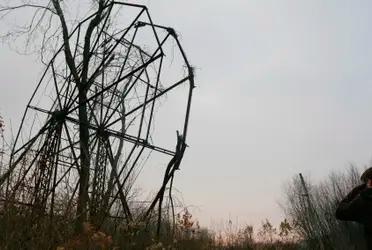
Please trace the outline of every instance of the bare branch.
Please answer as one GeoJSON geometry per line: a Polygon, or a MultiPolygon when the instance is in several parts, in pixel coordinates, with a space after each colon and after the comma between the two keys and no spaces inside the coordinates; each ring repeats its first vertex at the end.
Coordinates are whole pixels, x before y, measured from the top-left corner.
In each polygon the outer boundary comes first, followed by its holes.
{"type": "Polygon", "coordinates": [[[56,12],[59,17],[61,23],[62,29],[63,38],[64,42],[64,46],[66,62],[73,76],[75,81],[78,85],[80,84],[80,80],[76,67],[75,62],[72,55],[70,46],[69,41],[69,34],[63,12],[60,6],[59,0],[52,0],[52,2],[56,10],[56,12]]]}
{"type": "Polygon", "coordinates": [[[88,72],[89,64],[89,60],[91,56],[90,47],[90,42],[93,31],[95,27],[97,27],[103,18],[103,11],[105,7],[105,1],[101,0],[100,0],[98,10],[95,16],[90,22],[88,27],[86,33],[84,40],[83,61],[82,79],[81,80],[83,84],[86,83],[88,72]]]}
{"type": "Polygon", "coordinates": [[[22,8],[31,8],[44,9],[53,13],[53,14],[57,14],[54,10],[46,6],[31,4],[21,4],[23,5],[13,6],[0,6],[0,12],[5,12],[14,10],[22,8]]]}

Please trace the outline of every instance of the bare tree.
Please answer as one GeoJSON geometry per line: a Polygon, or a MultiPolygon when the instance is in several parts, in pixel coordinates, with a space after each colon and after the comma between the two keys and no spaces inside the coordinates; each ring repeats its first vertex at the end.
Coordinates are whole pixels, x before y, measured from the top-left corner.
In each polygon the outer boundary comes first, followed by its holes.
{"type": "MultiPolygon", "coordinates": [[[[0,21],[19,11],[32,9],[33,13],[28,24],[4,33],[1,37],[6,41],[14,41],[26,37],[24,43],[27,48],[34,44],[40,54],[41,61],[46,65],[46,70],[28,104],[12,151],[8,168],[0,178],[0,185],[7,183],[15,183],[7,188],[6,201],[12,196],[19,204],[31,206],[32,223],[38,220],[35,215],[47,214],[52,222],[57,209],[55,205],[58,201],[59,192],[63,193],[59,183],[66,183],[68,200],[65,209],[65,215],[72,208],[76,208],[75,231],[82,233],[84,222],[92,221],[100,227],[107,217],[124,219],[128,222],[133,220],[133,214],[128,202],[128,194],[134,174],[141,171],[135,169],[145,150],[157,152],[171,157],[165,169],[162,182],[154,197],[139,218],[146,221],[155,213],[158,219],[157,230],[159,235],[166,190],[173,207],[172,188],[175,172],[179,169],[186,147],[186,139],[192,94],[194,86],[193,71],[180,44],[176,32],[171,28],[154,24],[145,6],[109,0],[90,1],[84,7],[84,17],[75,17],[76,11],[71,7],[80,4],[57,0],[43,1],[22,0],[17,3],[13,1],[0,6],[0,21]],[[165,96],[171,91],[185,83],[189,83],[182,126],[177,134],[176,150],[172,150],[154,144],[151,137],[157,100],[165,96]],[[173,38],[179,51],[181,67],[187,66],[185,75],[165,87],[162,87],[165,56],[164,45],[173,38]],[[45,121],[25,143],[20,141],[30,109],[45,114],[45,121]],[[115,28],[114,20],[121,6],[139,8],[138,12],[128,26],[121,28],[115,28]],[[34,104],[43,82],[51,83],[53,94],[48,108],[42,108],[34,104]],[[154,45],[148,51],[135,42],[138,31],[143,27],[149,27],[154,45]],[[19,164],[29,155],[30,161],[26,164],[19,164]],[[128,133],[131,127],[135,127],[134,136],[128,133]],[[158,29],[165,33],[161,37],[158,33],[158,29]],[[124,147],[126,142],[131,143],[131,147],[124,147]],[[112,167],[108,172],[107,166],[112,167]],[[75,169],[77,174],[71,173],[75,169]],[[65,170],[60,170],[62,165],[65,170]]],[[[34,133],[32,124],[29,134],[34,133]]]]}
{"type": "Polygon", "coordinates": [[[284,209],[291,223],[292,231],[296,232],[306,245],[308,249],[363,249],[361,236],[362,235],[361,227],[354,223],[344,223],[336,220],[335,215],[335,211],[338,203],[350,189],[360,182],[359,177],[359,170],[352,165],[347,171],[330,174],[328,179],[315,184],[308,179],[301,178],[297,176],[290,182],[285,191],[286,195],[286,201],[284,205],[284,209]]]}
{"type": "MultiPolygon", "coordinates": [[[[65,57],[65,61],[70,71],[78,89],[79,117],[80,156],[80,180],[77,210],[77,226],[81,227],[82,223],[87,220],[87,209],[90,161],[89,150],[89,134],[88,123],[87,100],[87,91],[95,80],[95,76],[89,77],[90,61],[92,56],[91,43],[93,32],[107,15],[112,1],[104,0],[93,1],[97,4],[97,10],[91,15],[95,16],[90,20],[84,36],[83,51],[81,65],[77,66],[70,43],[71,32],[65,18],[64,12],[61,6],[62,1],[56,0],[51,0],[44,4],[36,4],[26,1],[18,5],[1,7],[0,11],[5,13],[11,11],[21,8],[36,8],[35,14],[32,18],[31,24],[22,32],[30,36],[38,29],[40,24],[47,18],[48,26],[52,26],[52,19],[55,15],[59,19],[63,42],[63,49],[65,57]],[[35,19],[41,10],[42,13],[34,25],[34,19],[35,19]],[[49,12],[49,17],[46,16],[49,12]]],[[[42,50],[49,45],[46,45],[48,38],[43,37],[41,47],[42,50]]]]}

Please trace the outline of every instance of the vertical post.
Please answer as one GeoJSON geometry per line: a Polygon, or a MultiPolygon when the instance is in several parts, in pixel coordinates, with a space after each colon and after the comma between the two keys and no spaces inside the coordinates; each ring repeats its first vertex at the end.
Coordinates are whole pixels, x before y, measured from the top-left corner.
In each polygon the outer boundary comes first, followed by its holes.
{"type": "Polygon", "coordinates": [[[307,209],[308,213],[311,218],[315,218],[316,222],[315,224],[316,228],[316,230],[320,230],[318,231],[320,232],[316,231],[315,234],[319,244],[320,249],[323,250],[325,249],[322,239],[323,234],[321,230],[321,227],[319,219],[320,219],[315,209],[312,205],[309,192],[304,179],[302,173],[299,173],[299,175],[301,183],[304,193],[303,195],[306,197],[307,205],[307,209]]]}

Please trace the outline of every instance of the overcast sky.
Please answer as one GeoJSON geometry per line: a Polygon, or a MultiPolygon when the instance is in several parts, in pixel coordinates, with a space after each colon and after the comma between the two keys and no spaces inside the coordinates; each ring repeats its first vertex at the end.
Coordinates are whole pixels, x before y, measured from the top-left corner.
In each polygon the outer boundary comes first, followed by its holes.
{"type": "MultiPolygon", "coordinates": [[[[283,215],[278,203],[283,198],[283,184],[300,172],[317,179],[327,176],[331,170],[342,170],[352,163],[362,166],[369,164],[372,158],[372,38],[370,30],[372,5],[371,1],[315,0],[232,1],[206,0],[199,1],[163,0],[151,1],[133,1],[147,4],[154,22],[175,28],[180,35],[182,43],[190,61],[196,67],[196,82],[188,138],[189,147],[176,180],[176,186],[182,193],[186,204],[196,206],[193,210],[197,218],[206,226],[213,226],[229,219],[243,223],[259,224],[262,219],[269,218],[276,224],[282,219],[283,215]]],[[[0,84],[0,113],[8,124],[11,119],[15,130],[18,125],[18,118],[40,75],[42,68],[33,57],[19,56],[1,44],[0,51],[0,69],[2,80],[0,84]]]]}

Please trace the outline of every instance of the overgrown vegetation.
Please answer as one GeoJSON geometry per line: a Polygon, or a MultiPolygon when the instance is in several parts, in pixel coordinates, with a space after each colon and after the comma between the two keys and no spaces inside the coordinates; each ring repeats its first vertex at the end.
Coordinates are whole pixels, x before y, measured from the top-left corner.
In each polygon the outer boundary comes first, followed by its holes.
{"type": "Polygon", "coordinates": [[[20,207],[14,207],[12,214],[6,214],[2,213],[0,217],[0,224],[4,225],[3,221],[8,220],[13,223],[4,223],[7,225],[12,225],[12,228],[7,228],[1,227],[0,238],[0,249],[116,249],[193,249],[296,249],[297,244],[294,236],[294,232],[287,221],[283,221],[277,229],[267,220],[263,222],[256,234],[252,226],[246,226],[237,230],[231,230],[227,229],[217,233],[200,227],[197,221],[192,218],[192,216],[187,209],[182,210],[177,216],[175,231],[171,231],[168,222],[163,222],[162,230],[160,239],[156,239],[156,231],[157,227],[156,220],[147,224],[139,223],[132,223],[128,224],[124,222],[118,225],[113,223],[106,223],[105,227],[100,229],[90,223],[85,223],[81,234],[74,234],[73,220],[67,217],[58,219],[51,229],[46,222],[46,227],[37,228],[33,231],[25,231],[23,223],[28,220],[20,207]],[[56,234],[47,232],[52,229],[56,234]],[[54,235],[58,235],[58,238],[50,238],[54,235]],[[114,231],[111,227],[117,227],[114,231]]]}
{"type": "MultiPolygon", "coordinates": [[[[297,234],[288,220],[283,220],[277,228],[267,219],[263,221],[261,227],[257,229],[250,225],[240,227],[229,221],[223,230],[216,232],[200,227],[199,223],[186,208],[180,208],[173,222],[170,210],[163,211],[163,216],[160,237],[157,237],[157,217],[153,218],[146,223],[140,222],[128,222],[124,220],[120,221],[114,218],[106,220],[104,224],[99,226],[92,223],[84,222],[81,233],[76,233],[74,226],[74,211],[64,212],[68,201],[62,197],[56,198],[62,209],[56,209],[53,224],[49,224],[48,215],[35,216],[26,204],[22,204],[10,197],[6,201],[1,201],[0,220],[0,249],[129,249],[133,250],[140,249],[269,249],[296,249],[298,240],[297,234]],[[33,222],[38,219],[38,224],[33,222]]],[[[4,128],[4,122],[0,120],[1,133],[4,128]]],[[[142,209],[138,206],[135,210],[140,214],[142,209]]],[[[24,167],[27,167],[28,161],[23,161],[24,167]]],[[[2,188],[1,193],[6,191],[2,188]]]]}
{"type": "MultiPolygon", "coordinates": [[[[169,211],[164,211],[160,235],[157,238],[157,222],[156,217],[146,223],[140,222],[127,223],[124,219],[121,223],[114,219],[110,219],[100,226],[85,222],[81,233],[76,234],[74,227],[74,212],[57,215],[52,226],[48,223],[43,224],[43,216],[37,218],[30,214],[26,204],[13,203],[9,199],[6,204],[2,201],[2,209],[0,213],[0,249],[143,249],[364,249],[364,240],[361,226],[355,223],[341,222],[335,219],[334,214],[337,204],[352,188],[360,183],[360,169],[352,166],[344,172],[331,173],[327,179],[318,183],[296,176],[290,181],[284,191],[286,196],[283,208],[288,219],[284,219],[276,228],[267,218],[263,221],[261,227],[255,228],[250,225],[240,227],[229,221],[224,229],[217,232],[201,227],[198,222],[187,209],[181,209],[177,214],[173,222],[169,215],[169,211]],[[34,219],[40,220],[32,230],[24,230],[28,228],[25,223],[32,225],[34,219]]],[[[5,127],[3,120],[0,120],[1,135],[5,127]]],[[[61,207],[66,206],[61,198],[61,207]]],[[[2,155],[6,153],[2,147],[2,155]]],[[[3,146],[3,136],[1,142],[3,146]]],[[[140,208],[135,209],[140,212],[140,208]]]]}
{"type": "Polygon", "coordinates": [[[286,197],[286,201],[283,207],[288,217],[291,221],[294,231],[299,235],[303,249],[365,249],[363,229],[358,223],[338,221],[335,217],[335,212],[338,204],[352,189],[354,187],[361,184],[360,177],[361,170],[352,165],[350,168],[345,171],[331,173],[327,179],[318,183],[314,183],[309,180],[303,182],[299,176],[294,177],[291,183],[289,183],[285,191],[286,197]]]}

